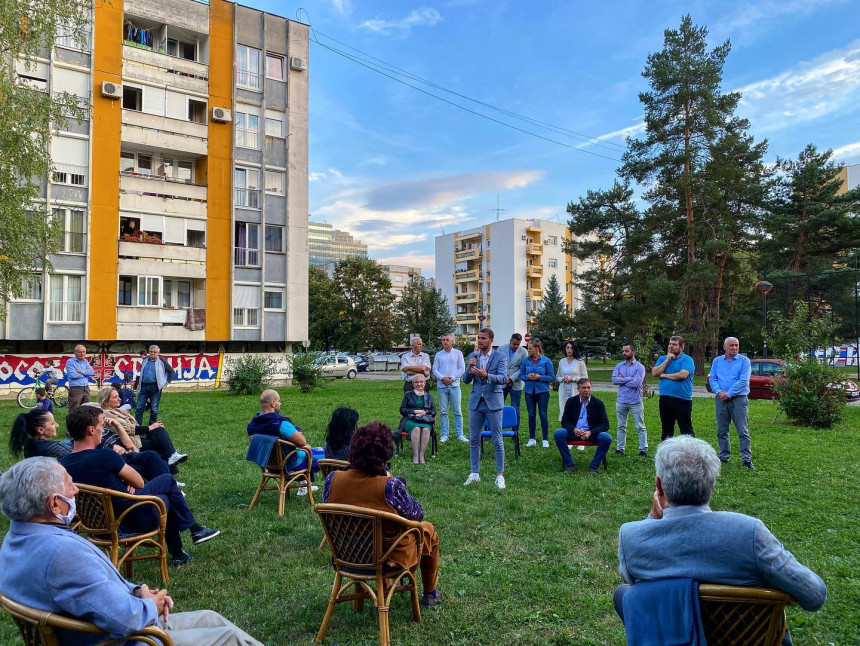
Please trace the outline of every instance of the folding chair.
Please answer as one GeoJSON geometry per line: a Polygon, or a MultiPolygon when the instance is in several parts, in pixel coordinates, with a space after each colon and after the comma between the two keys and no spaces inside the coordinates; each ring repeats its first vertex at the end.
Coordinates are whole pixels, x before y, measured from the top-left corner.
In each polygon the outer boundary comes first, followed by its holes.
{"type": "MultiPolygon", "coordinates": [[[[520,454],[519,432],[516,407],[511,406],[503,406],[501,430],[503,438],[508,437],[513,439],[515,451],[515,458],[518,459],[520,454]]],[[[481,435],[481,454],[483,457],[484,447],[484,438],[491,438],[491,433],[488,422],[485,420],[481,435]]]]}

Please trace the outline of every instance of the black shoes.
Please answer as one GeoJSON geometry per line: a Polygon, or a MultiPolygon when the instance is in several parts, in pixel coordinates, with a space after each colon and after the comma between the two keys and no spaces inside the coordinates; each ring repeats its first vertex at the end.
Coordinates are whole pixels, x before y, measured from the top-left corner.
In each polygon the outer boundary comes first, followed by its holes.
{"type": "Polygon", "coordinates": [[[424,608],[432,608],[439,604],[442,600],[442,596],[438,589],[430,593],[425,593],[422,597],[419,602],[420,606],[424,608]]]}
{"type": "Polygon", "coordinates": [[[622,449],[616,449],[615,451],[615,455],[620,455],[618,456],[624,455],[624,450],[622,449]]]}
{"type": "Polygon", "coordinates": [[[193,544],[196,545],[207,541],[219,535],[221,530],[211,529],[204,526],[191,534],[193,544]]]}
{"type": "Polygon", "coordinates": [[[172,566],[181,566],[185,565],[189,563],[194,559],[193,554],[188,553],[183,551],[180,556],[173,556],[168,563],[172,566]]]}
{"type": "Polygon", "coordinates": [[[742,467],[751,470],[755,470],[755,468],[751,461],[747,461],[742,463],[742,467]]]}
{"type": "Polygon", "coordinates": [[[642,457],[647,457],[647,450],[645,449],[639,451],[639,456],[642,457]]]}
{"type": "Polygon", "coordinates": [[[576,471],[576,467],[575,465],[571,465],[566,467],[565,467],[564,471],[566,472],[564,473],[573,473],[576,471]]]}
{"type": "Polygon", "coordinates": [[[720,458],[720,462],[724,464],[726,464],[729,462],[729,458],[720,458]]]}
{"type": "Polygon", "coordinates": [[[592,476],[596,477],[600,474],[599,473],[597,468],[589,467],[589,475],[592,476]]]}

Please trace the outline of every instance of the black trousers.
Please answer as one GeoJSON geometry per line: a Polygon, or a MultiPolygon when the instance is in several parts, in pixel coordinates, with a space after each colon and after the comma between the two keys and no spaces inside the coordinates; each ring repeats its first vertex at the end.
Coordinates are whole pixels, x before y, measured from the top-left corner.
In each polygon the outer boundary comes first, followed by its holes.
{"type": "Polygon", "coordinates": [[[659,410],[661,421],[662,430],[661,441],[674,436],[674,431],[675,423],[677,422],[681,434],[695,436],[691,418],[692,408],[692,400],[682,399],[670,396],[663,396],[661,395],[659,399],[659,410]]]}

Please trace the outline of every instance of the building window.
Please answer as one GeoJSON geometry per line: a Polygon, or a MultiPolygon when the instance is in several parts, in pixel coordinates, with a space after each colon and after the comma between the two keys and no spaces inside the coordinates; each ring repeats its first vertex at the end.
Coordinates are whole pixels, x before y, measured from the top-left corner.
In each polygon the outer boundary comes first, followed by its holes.
{"type": "Polygon", "coordinates": [[[63,225],[63,233],[60,251],[64,253],[75,253],[80,254],[85,253],[86,249],[85,234],[85,214],[83,210],[60,208],[54,208],[52,212],[52,218],[62,219],[63,225]]]}
{"type": "Polygon", "coordinates": [[[167,39],[166,44],[166,53],[171,56],[186,59],[184,60],[197,61],[197,42],[188,42],[178,41],[174,39],[167,39]]]}
{"type": "Polygon", "coordinates": [[[284,123],[283,118],[267,116],[265,119],[265,135],[273,137],[280,138],[284,138],[284,123]]]}
{"type": "Polygon", "coordinates": [[[76,186],[86,186],[87,167],[85,166],[61,163],[55,163],[52,178],[53,183],[76,186]]]}
{"type": "Polygon", "coordinates": [[[190,281],[180,280],[177,283],[177,305],[181,308],[191,308],[191,299],[192,293],[190,281]]]}
{"type": "Polygon", "coordinates": [[[137,111],[142,111],[142,104],[143,92],[142,88],[138,88],[123,84],[123,92],[122,107],[125,109],[137,111]]]}
{"type": "Polygon", "coordinates": [[[270,252],[283,253],[284,249],[283,250],[284,227],[272,225],[265,225],[265,251],[270,252]]]}
{"type": "Polygon", "coordinates": [[[163,279],[163,307],[168,308],[173,306],[173,285],[171,279],[163,279]]]}
{"type": "Polygon", "coordinates": [[[240,112],[237,112],[235,121],[236,125],[236,146],[241,147],[259,149],[259,116],[240,112]]]}
{"type": "Polygon", "coordinates": [[[234,317],[233,321],[235,327],[259,327],[259,308],[234,308],[233,313],[234,317]]]}
{"type": "Polygon", "coordinates": [[[234,249],[234,263],[236,267],[249,266],[254,267],[259,266],[259,225],[251,223],[237,222],[235,228],[235,239],[236,245],[234,249]]]}
{"type": "Polygon", "coordinates": [[[139,276],[137,282],[138,290],[138,298],[137,302],[138,306],[161,307],[162,278],[158,276],[139,276]]]}
{"type": "Polygon", "coordinates": [[[14,299],[17,301],[42,301],[43,287],[42,278],[41,274],[27,274],[21,277],[21,295],[14,299]]]}
{"type": "Polygon", "coordinates": [[[82,277],[74,275],[65,275],[51,274],[50,279],[50,300],[48,314],[48,322],[61,323],[82,323],[83,308],[82,291],[82,277]]]}
{"type": "Polygon", "coordinates": [[[235,200],[235,206],[255,208],[260,209],[259,170],[254,169],[236,168],[234,172],[235,200]]]}
{"type": "Polygon", "coordinates": [[[266,183],[265,188],[265,192],[280,195],[284,195],[285,179],[285,173],[281,171],[269,171],[267,170],[265,174],[266,183]]]}
{"type": "Polygon", "coordinates": [[[118,299],[118,305],[128,306],[132,306],[133,282],[133,277],[129,276],[119,276],[118,299]]]}
{"type": "Polygon", "coordinates": [[[283,310],[283,292],[277,291],[264,291],[264,308],[267,309],[283,310]]]}
{"type": "Polygon", "coordinates": [[[128,152],[120,152],[120,173],[150,176],[152,175],[152,156],[147,154],[128,152]]]}
{"type": "Polygon", "coordinates": [[[257,91],[261,90],[260,64],[261,51],[244,45],[237,45],[236,57],[237,71],[237,76],[236,83],[238,87],[257,91]]]}
{"type": "Polygon", "coordinates": [[[207,120],[207,102],[188,98],[188,106],[187,115],[188,121],[200,124],[206,124],[207,120]]]}
{"type": "Polygon", "coordinates": [[[163,173],[166,180],[189,184],[194,183],[194,162],[189,160],[177,160],[165,157],[163,160],[163,173]]]}
{"type": "Polygon", "coordinates": [[[276,54],[268,53],[266,55],[266,74],[267,78],[283,81],[284,79],[284,57],[276,54]]]}
{"type": "Polygon", "coordinates": [[[189,229],[186,232],[186,246],[196,248],[205,248],[205,232],[203,231],[189,229]]]}
{"type": "Polygon", "coordinates": [[[80,33],[76,34],[70,25],[61,21],[57,25],[55,43],[57,46],[89,53],[90,25],[84,26],[80,33]]]}
{"type": "Polygon", "coordinates": [[[553,259],[548,260],[548,264],[549,268],[557,268],[557,260],[553,259]]]}

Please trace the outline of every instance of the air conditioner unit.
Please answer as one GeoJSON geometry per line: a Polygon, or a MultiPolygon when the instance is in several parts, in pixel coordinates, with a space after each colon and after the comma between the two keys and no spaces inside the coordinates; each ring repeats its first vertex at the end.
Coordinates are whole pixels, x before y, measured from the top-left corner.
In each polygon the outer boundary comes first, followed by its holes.
{"type": "Polygon", "coordinates": [[[527,236],[526,235],[522,235],[520,239],[524,241],[527,240],[527,236]]]}
{"type": "Polygon", "coordinates": [[[227,123],[231,122],[231,113],[229,109],[217,107],[212,107],[212,120],[218,122],[227,123]]]}
{"type": "Polygon", "coordinates": [[[545,239],[544,238],[543,244],[547,245],[550,244],[551,239],[549,238],[545,239]]]}
{"type": "Polygon", "coordinates": [[[302,58],[298,56],[290,56],[290,69],[298,71],[304,71],[307,69],[307,65],[306,61],[302,58]]]}
{"type": "Polygon", "coordinates": [[[121,99],[123,95],[123,88],[121,84],[107,81],[103,81],[101,87],[101,95],[104,97],[114,99],[121,99]]]}

